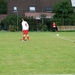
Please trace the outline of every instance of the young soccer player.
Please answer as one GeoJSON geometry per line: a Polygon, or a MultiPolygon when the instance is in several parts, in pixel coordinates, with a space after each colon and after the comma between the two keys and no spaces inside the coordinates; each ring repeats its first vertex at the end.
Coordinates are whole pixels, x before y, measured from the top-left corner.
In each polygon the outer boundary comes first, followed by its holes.
{"type": "Polygon", "coordinates": [[[53,22],[52,27],[52,31],[55,32],[56,30],[56,24],[57,23],[53,22]]]}
{"type": "Polygon", "coordinates": [[[29,42],[30,38],[28,34],[29,26],[29,25],[24,19],[23,17],[22,20],[22,30],[23,34],[22,41],[24,41],[28,40],[29,42]]]}

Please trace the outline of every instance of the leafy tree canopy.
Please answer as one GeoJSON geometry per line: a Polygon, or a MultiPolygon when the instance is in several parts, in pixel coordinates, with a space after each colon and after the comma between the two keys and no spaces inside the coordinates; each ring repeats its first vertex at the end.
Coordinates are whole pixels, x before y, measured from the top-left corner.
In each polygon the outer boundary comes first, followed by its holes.
{"type": "Polygon", "coordinates": [[[5,0],[0,0],[0,14],[6,14],[7,12],[7,1],[5,0]]]}
{"type": "Polygon", "coordinates": [[[53,10],[53,11],[55,14],[55,16],[53,16],[59,18],[63,16],[65,18],[71,17],[70,16],[73,12],[74,14],[73,6],[72,8],[71,4],[69,0],[62,0],[62,1],[54,5],[53,10]]]}

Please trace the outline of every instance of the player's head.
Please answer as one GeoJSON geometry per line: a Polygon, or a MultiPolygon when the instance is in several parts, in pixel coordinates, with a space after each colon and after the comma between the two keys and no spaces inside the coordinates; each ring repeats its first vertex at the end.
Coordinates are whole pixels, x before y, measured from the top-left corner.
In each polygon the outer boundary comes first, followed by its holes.
{"type": "Polygon", "coordinates": [[[24,18],[22,18],[22,21],[24,21],[24,18]]]}

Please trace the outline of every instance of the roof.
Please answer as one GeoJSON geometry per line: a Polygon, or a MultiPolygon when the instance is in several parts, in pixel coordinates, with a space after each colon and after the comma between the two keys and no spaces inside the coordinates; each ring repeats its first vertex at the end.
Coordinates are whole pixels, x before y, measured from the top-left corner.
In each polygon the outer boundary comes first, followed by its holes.
{"type": "Polygon", "coordinates": [[[45,12],[40,13],[42,12],[25,12],[25,17],[34,17],[32,18],[40,19],[42,14],[47,16],[45,17],[47,18],[51,18],[54,14],[55,13],[45,12]]]}

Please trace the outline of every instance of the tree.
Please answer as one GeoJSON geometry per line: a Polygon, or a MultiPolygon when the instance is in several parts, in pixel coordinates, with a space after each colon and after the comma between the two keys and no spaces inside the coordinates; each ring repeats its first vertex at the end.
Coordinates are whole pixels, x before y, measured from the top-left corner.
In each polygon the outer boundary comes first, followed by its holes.
{"type": "Polygon", "coordinates": [[[53,10],[53,11],[55,14],[53,18],[55,19],[59,19],[58,20],[63,22],[61,22],[63,26],[65,24],[64,21],[70,19],[71,19],[71,17],[74,12],[73,7],[72,8],[71,4],[69,0],[62,0],[62,1],[54,5],[53,10]]]}
{"type": "Polygon", "coordinates": [[[7,12],[7,1],[5,0],[0,0],[0,14],[6,14],[7,12]]]}
{"type": "Polygon", "coordinates": [[[21,30],[21,18],[23,17],[19,16],[18,17],[18,28],[17,25],[17,15],[10,15],[12,16],[7,16],[6,18],[1,21],[1,25],[5,25],[3,26],[7,28],[5,29],[4,27],[5,30],[16,31],[18,30],[16,29],[21,30]]]}

